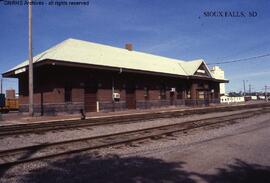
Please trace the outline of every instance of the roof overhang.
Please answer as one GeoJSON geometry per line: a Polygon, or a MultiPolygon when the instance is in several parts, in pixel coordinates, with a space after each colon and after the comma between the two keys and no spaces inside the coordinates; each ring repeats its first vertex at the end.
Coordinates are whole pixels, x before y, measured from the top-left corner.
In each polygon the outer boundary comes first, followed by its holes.
{"type": "MultiPolygon", "coordinates": [[[[90,64],[76,63],[67,61],[53,60],[43,60],[33,64],[33,67],[36,68],[44,65],[61,66],[70,67],[85,68],[103,70],[120,72],[133,73],[152,75],[161,76],[173,77],[178,78],[182,78],[186,79],[189,77],[187,76],[177,75],[173,74],[156,72],[147,71],[131,69],[124,68],[118,67],[113,67],[97,65],[90,64]]],[[[18,73],[18,71],[23,69],[25,70],[24,72],[28,71],[28,64],[27,66],[21,67],[14,70],[9,71],[2,74],[3,77],[16,78],[17,78],[20,73],[18,73]]]]}
{"type": "MultiPolygon", "coordinates": [[[[194,75],[190,76],[177,75],[173,74],[164,73],[147,71],[131,69],[116,67],[103,66],[90,64],[76,63],[67,61],[53,60],[43,60],[33,64],[34,69],[35,68],[40,67],[45,65],[60,66],[70,67],[85,68],[103,70],[120,72],[133,73],[150,75],[171,77],[187,79],[196,79],[212,81],[222,83],[227,83],[230,81],[226,80],[216,79],[211,77],[199,76],[194,75]]],[[[18,78],[20,74],[24,72],[28,72],[28,64],[27,66],[21,67],[14,70],[11,70],[2,74],[3,77],[14,78],[18,78]]]]}
{"type": "Polygon", "coordinates": [[[212,81],[220,83],[229,83],[229,80],[221,79],[212,78],[208,77],[200,76],[189,76],[190,79],[196,79],[205,80],[212,81]]]}
{"type": "MultiPolygon", "coordinates": [[[[26,66],[20,67],[13,70],[10,70],[4,73],[2,73],[2,76],[8,78],[17,78],[19,74],[26,72],[28,72],[29,65],[28,67],[28,65],[26,66]]],[[[43,65],[47,65],[48,64],[46,60],[43,61],[34,63],[33,62],[33,67],[38,67],[43,65]]]]}

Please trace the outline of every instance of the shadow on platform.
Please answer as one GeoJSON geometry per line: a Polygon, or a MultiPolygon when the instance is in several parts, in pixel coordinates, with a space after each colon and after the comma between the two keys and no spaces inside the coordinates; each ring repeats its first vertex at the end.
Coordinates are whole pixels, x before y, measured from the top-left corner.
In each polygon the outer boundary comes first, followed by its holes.
{"type": "Polygon", "coordinates": [[[21,182],[53,183],[66,182],[64,183],[79,182],[104,183],[108,182],[113,183],[164,183],[162,182],[171,183],[177,182],[193,183],[200,181],[211,183],[266,183],[270,182],[270,167],[247,163],[238,159],[233,163],[224,168],[215,169],[217,170],[216,174],[202,174],[194,172],[185,171],[184,168],[185,162],[166,162],[160,159],[141,157],[138,156],[134,157],[120,157],[116,155],[110,155],[102,157],[97,155],[78,155],[67,159],[48,162],[48,166],[43,167],[32,170],[22,178],[21,182]]]}
{"type": "Polygon", "coordinates": [[[190,174],[183,170],[182,169],[183,162],[174,163],[170,163],[162,161],[164,160],[142,157],[133,157],[121,158],[115,155],[110,155],[103,157],[98,158],[93,156],[85,156],[76,156],[72,158],[59,161],[52,162],[48,167],[37,169],[33,171],[24,178],[23,182],[35,182],[46,183],[63,182],[67,183],[72,182],[100,182],[104,183],[108,182],[113,183],[126,183],[149,182],[153,183],[170,182],[179,182],[196,183],[190,178],[190,174]]]}
{"type": "Polygon", "coordinates": [[[204,180],[204,182],[211,183],[270,183],[270,166],[264,166],[256,164],[249,164],[239,159],[236,159],[234,163],[235,164],[230,164],[225,168],[218,168],[217,170],[217,174],[211,175],[213,174],[198,174],[196,173],[194,174],[204,180]]]}

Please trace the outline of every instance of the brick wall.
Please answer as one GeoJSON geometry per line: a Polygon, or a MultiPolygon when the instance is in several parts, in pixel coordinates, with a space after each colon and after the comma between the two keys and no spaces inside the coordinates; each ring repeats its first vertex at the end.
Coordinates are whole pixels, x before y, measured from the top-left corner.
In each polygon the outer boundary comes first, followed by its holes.
{"type": "Polygon", "coordinates": [[[159,89],[153,90],[154,89],[150,89],[149,92],[149,100],[159,100],[160,98],[160,93],[159,89]]]}
{"type": "Polygon", "coordinates": [[[135,92],[136,100],[145,100],[145,91],[141,89],[137,89],[135,92]]]}
{"type": "MultiPolygon", "coordinates": [[[[215,93],[208,95],[213,99],[217,99],[219,96],[219,83],[200,80],[195,80],[187,81],[182,79],[139,74],[123,73],[108,71],[84,69],[80,68],[64,67],[48,65],[35,69],[34,92],[35,111],[40,111],[47,112],[52,114],[62,112],[74,113],[79,111],[79,109],[84,109],[84,91],[85,87],[96,88],[100,111],[109,111],[126,110],[126,88],[130,87],[135,89],[136,105],[137,108],[149,108],[162,107],[171,105],[184,105],[187,91],[191,91],[191,99],[196,102],[198,89],[209,92],[213,89],[215,93]],[[69,102],[65,102],[65,87],[68,86],[72,88],[72,100],[69,102]],[[115,92],[120,93],[120,101],[116,102],[112,102],[112,84],[114,84],[115,92]],[[161,100],[160,97],[160,88],[166,88],[166,98],[161,100]],[[173,96],[173,102],[171,98],[170,88],[176,88],[176,91],[173,96]],[[148,88],[148,98],[145,97],[145,88],[148,88]],[[178,92],[180,97],[178,97],[178,92]]],[[[28,77],[27,72],[23,74],[19,75],[19,96],[20,110],[24,112],[28,110],[28,77]]]]}

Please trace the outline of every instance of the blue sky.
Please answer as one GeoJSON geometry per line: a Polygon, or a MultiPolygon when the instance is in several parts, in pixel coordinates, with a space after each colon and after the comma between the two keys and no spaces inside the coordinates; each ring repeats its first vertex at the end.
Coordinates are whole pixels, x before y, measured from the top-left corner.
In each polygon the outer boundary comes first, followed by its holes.
{"type": "MultiPolygon", "coordinates": [[[[244,58],[270,53],[270,1],[264,0],[257,1],[251,0],[192,0],[188,1],[180,0],[172,0],[168,1],[160,0],[90,0],[90,6],[68,7],[46,6],[33,6],[33,40],[34,54],[39,53],[68,38],[74,38],[111,45],[123,48],[125,43],[132,42],[135,50],[179,59],[189,60],[202,58],[208,63],[219,62],[244,58]],[[257,17],[247,17],[243,18],[237,17],[204,17],[204,11],[241,11],[245,12],[256,11],[257,17]]],[[[2,73],[25,60],[28,56],[28,15],[27,6],[5,6],[0,2],[0,23],[1,27],[0,42],[0,72],[2,73]]],[[[220,65],[225,71],[225,75],[231,82],[226,86],[227,91],[236,91],[243,90],[243,79],[248,80],[247,85],[251,84],[253,90],[259,91],[266,85],[270,86],[270,56],[251,61],[220,65]]],[[[9,79],[4,79],[4,88],[17,88],[17,82],[9,79]]]]}

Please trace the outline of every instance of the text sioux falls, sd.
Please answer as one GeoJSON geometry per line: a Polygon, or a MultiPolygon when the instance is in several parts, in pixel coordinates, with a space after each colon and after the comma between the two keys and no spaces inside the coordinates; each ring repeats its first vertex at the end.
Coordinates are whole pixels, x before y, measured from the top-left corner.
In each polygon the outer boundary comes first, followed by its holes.
{"type": "Polygon", "coordinates": [[[205,17],[244,17],[242,18],[247,17],[255,17],[259,14],[257,12],[253,11],[247,11],[249,12],[241,11],[207,11],[203,12],[203,14],[205,17]]]}

